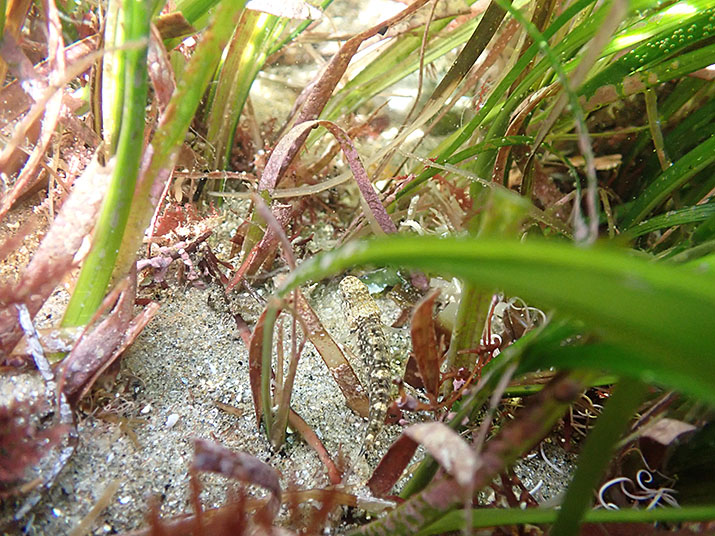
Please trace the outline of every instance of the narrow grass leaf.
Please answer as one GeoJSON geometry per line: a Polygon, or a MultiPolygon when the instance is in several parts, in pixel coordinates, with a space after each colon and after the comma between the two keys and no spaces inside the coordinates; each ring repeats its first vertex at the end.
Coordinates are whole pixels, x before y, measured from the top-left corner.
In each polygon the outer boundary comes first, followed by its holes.
{"type": "MultiPolygon", "coordinates": [[[[249,383],[250,383],[256,417],[256,425],[260,428],[260,421],[263,414],[263,407],[271,409],[270,381],[265,387],[262,381],[263,360],[262,353],[262,346],[264,339],[264,327],[269,309],[264,309],[257,322],[253,330],[249,347],[249,383]]],[[[270,379],[270,360],[268,363],[268,378],[270,379]]],[[[272,314],[276,314],[275,310],[272,314]]]]}
{"type": "Polygon", "coordinates": [[[544,367],[567,368],[581,368],[602,371],[608,371],[614,374],[635,379],[667,389],[673,389],[691,395],[715,405],[715,398],[709,378],[711,373],[712,364],[706,353],[699,354],[705,373],[704,379],[698,374],[691,360],[685,363],[685,367],[679,367],[676,362],[665,360],[653,359],[651,354],[636,351],[617,344],[593,343],[580,346],[567,346],[556,348],[542,354],[534,353],[534,369],[539,364],[544,367]]]}
{"type": "MultiPolygon", "coordinates": [[[[63,318],[62,325],[75,326],[85,324],[92,316],[102,301],[115,269],[115,264],[129,218],[140,166],[143,146],[136,142],[144,137],[146,99],[148,90],[146,61],[150,29],[149,6],[142,2],[126,2],[123,23],[123,44],[141,42],[141,47],[124,49],[120,54],[124,59],[126,69],[121,80],[114,81],[114,85],[123,85],[121,123],[119,127],[114,172],[93,236],[92,247],[82,266],[81,271],[63,318]]],[[[117,275],[122,278],[127,272],[123,272],[117,275]]]]}
{"type": "Polygon", "coordinates": [[[689,50],[679,56],[676,60],[669,62],[661,62],[648,69],[639,70],[621,79],[616,80],[595,90],[591,97],[581,96],[580,100],[585,111],[590,112],[602,108],[608,104],[657,86],[661,84],[681,77],[703,68],[711,64],[711,59],[715,53],[715,43],[699,48],[689,50]]]}
{"type": "MultiPolygon", "coordinates": [[[[279,234],[276,233],[276,229],[287,229],[296,212],[294,206],[281,204],[277,203],[273,203],[271,210],[272,217],[277,223],[277,225],[268,225],[266,230],[255,245],[253,246],[245,257],[243,262],[236,272],[226,288],[227,292],[230,291],[240,283],[244,276],[254,274],[262,264],[267,259],[274,255],[280,240],[279,234]]],[[[257,210],[254,214],[258,219],[259,215],[257,210]]],[[[248,240],[244,240],[245,247],[248,240]]],[[[266,220],[261,220],[264,225],[266,220]]],[[[284,251],[290,251],[287,247],[284,251]]]]}
{"type": "Polygon", "coordinates": [[[688,153],[679,159],[656,179],[646,189],[635,201],[628,212],[620,219],[619,224],[625,230],[638,223],[678,188],[715,161],[715,136],[711,136],[688,153]]]}
{"type": "Polygon", "coordinates": [[[216,67],[222,51],[230,37],[245,0],[225,0],[215,9],[212,26],[205,31],[160,121],[151,143],[144,155],[142,172],[138,182],[132,205],[132,211],[126,227],[126,238],[122,241],[116,264],[116,273],[127,273],[131,265],[135,262],[136,252],[141,246],[144,233],[161,198],[165,183],[171,176],[176,156],[216,67]]]}
{"type": "MultiPolygon", "coordinates": [[[[463,528],[468,519],[472,529],[510,525],[536,525],[553,523],[559,514],[558,509],[538,508],[527,509],[513,508],[502,509],[496,508],[485,508],[466,511],[452,511],[438,521],[416,533],[416,536],[429,536],[457,531],[463,528]]],[[[715,505],[685,506],[681,508],[662,508],[650,509],[592,510],[585,513],[584,523],[656,523],[707,522],[715,518],[715,505]]]]}
{"type": "Polygon", "coordinates": [[[587,98],[591,97],[597,89],[618,80],[622,79],[636,71],[650,68],[655,65],[671,58],[687,47],[691,48],[715,34],[715,28],[710,21],[715,13],[715,7],[711,6],[693,10],[690,17],[682,16],[670,19],[671,23],[676,20],[678,24],[669,24],[663,27],[659,24],[655,26],[659,31],[652,38],[633,48],[590,79],[581,89],[582,94],[587,98]],[[687,39],[679,37],[682,35],[687,36],[687,39]]]}
{"type": "MultiPolygon", "coordinates": [[[[629,256],[626,252],[600,247],[582,249],[566,243],[535,241],[520,243],[496,239],[440,239],[433,237],[386,237],[372,242],[354,243],[304,262],[284,283],[277,293],[283,295],[295,286],[310,280],[327,276],[355,266],[375,264],[419,268],[443,275],[453,275],[486,289],[498,288],[543,307],[551,307],[585,321],[606,340],[641,354],[648,354],[653,367],[691,376],[691,385],[715,384],[715,360],[703,358],[712,355],[715,339],[711,318],[715,302],[715,286],[711,278],[688,269],[651,262],[629,256]]],[[[670,385],[669,376],[657,377],[661,385],[670,385]]],[[[692,395],[703,396],[702,389],[689,389],[692,395]]],[[[708,396],[709,400],[715,402],[715,396],[708,396]]]]}
{"type": "Polygon", "coordinates": [[[602,476],[610,460],[616,443],[626,429],[629,421],[641,403],[646,391],[646,384],[632,380],[623,380],[618,383],[595,426],[587,438],[579,457],[573,478],[568,488],[557,519],[551,531],[551,536],[565,536],[577,533],[581,520],[593,501],[593,492],[602,476]]]}
{"type": "MultiPolygon", "coordinates": [[[[527,77],[522,81],[509,99],[504,103],[504,96],[508,94],[509,88],[525,71],[530,62],[536,57],[540,50],[538,43],[534,43],[519,59],[512,69],[501,79],[489,96],[484,104],[471,120],[441,144],[432,154],[438,163],[444,163],[471,137],[477,127],[483,124],[488,117],[500,110],[504,110],[505,116],[509,116],[526,94],[528,89],[546,70],[549,61],[543,61],[531,69],[527,77]]],[[[543,33],[544,40],[549,40],[565,25],[570,23],[577,14],[591,4],[594,0],[578,0],[567,8],[543,33]]],[[[429,168],[420,172],[412,184],[416,187],[437,173],[437,169],[429,168]]],[[[564,45],[555,48],[554,53],[560,55],[569,52],[564,45]]],[[[587,39],[589,35],[586,29],[587,24],[578,27],[579,32],[584,34],[583,39],[587,39]]],[[[494,138],[498,139],[502,134],[494,136],[487,134],[487,139],[494,138]]],[[[589,29],[591,25],[589,20],[589,29]]]]}
{"type": "MultiPolygon", "coordinates": [[[[315,84],[310,86],[308,92],[305,96],[293,119],[293,125],[297,125],[303,122],[317,119],[323,110],[329,99],[346,70],[350,62],[364,41],[376,35],[388,27],[393,25],[402,20],[426,4],[428,0],[416,0],[403,10],[394,16],[366,30],[355,35],[346,41],[330,61],[315,84]]],[[[295,157],[308,136],[307,130],[299,137],[288,151],[285,160],[281,173],[285,171],[295,157]]]]}
{"type": "Polygon", "coordinates": [[[220,69],[216,84],[212,86],[210,102],[207,108],[207,132],[206,137],[213,152],[212,159],[213,169],[226,169],[239,119],[255,77],[263,66],[267,56],[267,49],[286,25],[287,19],[253,10],[248,6],[242,13],[238,24],[222,58],[220,69]]]}
{"type": "Polygon", "coordinates": [[[630,239],[636,238],[654,231],[679,225],[702,222],[715,214],[715,202],[702,205],[698,205],[670,211],[641,222],[629,228],[623,232],[621,236],[630,239]]]}
{"type": "Polygon", "coordinates": [[[279,179],[281,170],[285,168],[292,157],[296,144],[300,144],[310,130],[318,126],[323,126],[334,136],[339,143],[352,172],[366,206],[365,215],[371,223],[373,231],[379,234],[385,233],[387,234],[394,233],[398,230],[386,211],[373,187],[352,141],[346,132],[333,122],[322,120],[303,121],[292,128],[290,132],[283,137],[275,148],[260,180],[259,189],[271,191],[275,188],[279,179]]]}

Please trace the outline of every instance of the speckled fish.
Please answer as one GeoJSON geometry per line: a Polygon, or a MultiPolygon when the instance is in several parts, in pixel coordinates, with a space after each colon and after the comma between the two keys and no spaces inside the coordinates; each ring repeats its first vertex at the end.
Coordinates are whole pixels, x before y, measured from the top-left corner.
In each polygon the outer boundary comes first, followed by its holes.
{"type": "Polygon", "coordinates": [[[345,310],[345,315],[351,331],[356,337],[357,348],[360,355],[367,367],[369,380],[368,395],[370,405],[368,423],[361,452],[366,452],[374,445],[383,426],[389,402],[390,380],[389,354],[385,335],[382,326],[379,309],[369,293],[368,289],[360,280],[353,276],[346,276],[339,285],[345,310]]]}

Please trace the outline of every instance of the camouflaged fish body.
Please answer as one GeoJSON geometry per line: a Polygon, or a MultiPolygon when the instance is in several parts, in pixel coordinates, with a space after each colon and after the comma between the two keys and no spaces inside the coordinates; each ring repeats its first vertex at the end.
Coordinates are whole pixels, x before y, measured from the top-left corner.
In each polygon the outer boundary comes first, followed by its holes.
{"type": "Polygon", "coordinates": [[[365,452],[373,446],[383,426],[389,402],[391,377],[389,363],[389,357],[387,342],[383,329],[379,309],[369,293],[368,289],[360,280],[353,276],[346,276],[339,285],[341,291],[346,318],[349,324],[351,333],[355,334],[357,349],[367,368],[368,380],[369,415],[368,423],[361,451],[365,452]]]}

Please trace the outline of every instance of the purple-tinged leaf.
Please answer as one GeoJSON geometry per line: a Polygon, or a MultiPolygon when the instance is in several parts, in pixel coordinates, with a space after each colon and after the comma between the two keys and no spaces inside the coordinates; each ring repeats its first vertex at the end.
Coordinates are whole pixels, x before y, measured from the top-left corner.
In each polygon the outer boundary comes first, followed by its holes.
{"type": "MultiPolygon", "coordinates": [[[[340,49],[330,61],[316,82],[310,85],[307,94],[298,96],[302,101],[293,121],[294,126],[319,117],[335,88],[340,81],[352,59],[364,41],[384,31],[391,26],[406,18],[428,2],[428,0],[415,0],[403,10],[392,17],[356,35],[344,43],[340,49]]],[[[307,131],[302,133],[288,149],[282,162],[277,176],[278,180],[292,162],[308,135],[307,131]]]]}
{"type": "Polygon", "coordinates": [[[259,183],[259,190],[273,191],[276,186],[280,172],[291,153],[291,148],[296,143],[302,143],[301,137],[317,126],[322,126],[332,133],[340,145],[359,188],[364,204],[369,208],[364,212],[376,234],[391,234],[397,231],[396,226],[389,216],[373,187],[353,143],[345,131],[333,122],[324,120],[312,120],[303,122],[293,127],[278,143],[272,153],[259,183]]]}
{"type": "Polygon", "coordinates": [[[271,494],[271,498],[264,508],[264,512],[269,515],[271,519],[277,514],[281,499],[281,489],[278,474],[275,469],[253,456],[240,452],[236,452],[208,440],[196,439],[194,443],[195,451],[192,468],[198,471],[218,473],[226,477],[262,487],[268,490],[271,494]]]}

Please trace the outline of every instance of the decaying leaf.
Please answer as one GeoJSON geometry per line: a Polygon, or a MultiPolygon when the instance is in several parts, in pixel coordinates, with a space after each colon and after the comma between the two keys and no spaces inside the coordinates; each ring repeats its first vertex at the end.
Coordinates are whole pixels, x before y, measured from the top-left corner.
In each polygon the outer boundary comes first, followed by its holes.
{"type": "Polygon", "coordinates": [[[277,514],[282,494],[278,473],[271,467],[253,456],[240,452],[236,452],[210,441],[197,438],[194,442],[195,453],[192,465],[193,470],[218,473],[226,477],[262,487],[268,490],[272,494],[263,510],[270,515],[271,519],[277,514]]]}
{"type": "MultiPolygon", "coordinates": [[[[56,353],[68,353],[76,343],[84,330],[83,326],[77,327],[68,327],[46,328],[37,330],[40,342],[45,351],[49,354],[56,353]]],[[[26,339],[23,338],[14,348],[11,355],[21,357],[30,356],[30,351],[26,339]]]]}
{"type": "Polygon", "coordinates": [[[323,326],[318,317],[302,294],[297,292],[296,312],[300,315],[303,326],[307,330],[306,335],[313,344],[333,376],[336,383],[345,397],[347,406],[364,418],[368,417],[369,402],[364,389],[343,352],[323,326]]]}
{"type": "Polygon", "coordinates": [[[136,289],[136,273],[129,277],[119,284],[106,298],[95,315],[96,318],[105,310],[111,307],[108,315],[93,328],[88,329],[61,364],[60,385],[63,391],[72,399],[78,393],[94,374],[112,355],[124,337],[124,333],[131,319],[136,289]]]}
{"type": "Polygon", "coordinates": [[[26,304],[31,316],[35,315],[75,261],[74,256],[93,228],[112,170],[112,163],[108,166],[100,166],[95,156],[82,175],[75,182],[72,193],[63,205],[61,210],[31,261],[16,284],[0,286],[0,350],[9,353],[22,336],[17,319],[17,314],[13,304],[20,303],[26,304]]]}
{"type": "Polygon", "coordinates": [[[375,496],[384,496],[390,491],[400,477],[412,458],[418,446],[417,442],[411,438],[403,434],[391,445],[386,453],[380,461],[367,483],[368,487],[375,496]]]}
{"type": "Polygon", "coordinates": [[[695,426],[679,420],[668,418],[660,418],[653,426],[649,426],[644,432],[641,437],[647,438],[657,442],[663,445],[668,445],[680,438],[684,434],[693,432],[697,430],[695,426]]]}
{"type": "Polygon", "coordinates": [[[413,347],[413,352],[422,382],[431,402],[435,403],[439,394],[440,378],[440,356],[437,342],[436,329],[433,313],[434,303],[439,294],[438,290],[427,295],[414,309],[411,326],[411,332],[413,347]]]}
{"type": "Polygon", "coordinates": [[[319,458],[326,468],[330,480],[332,485],[338,485],[342,480],[342,476],[341,472],[335,464],[317,435],[303,419],[296,412],[291,409],[288,416],[288,421],[291,427],[296,430],[317,454],[319,458]]]}
{"type": "Polygon", "coordinates": [[[162,40],[184,37],[196,33],[196,29],[191,25],[181,12],[177,11],[161,15],[155,19],[154,23],[156,28],[159,32],[162,40]]]}
{"type": "Polygon", "coordinates": [[[152,27],[149,44],[147,61],[148,71],[157,99],[159,111],[163,113],[174,91],[176,84],[173,68],[169,59],[168,53],[164,45],[159,31],[156,27],[152,27]]]}
{"type": "Polygon", "coordinates": [[[390,448],[381,461],[367,484],[375,495],[384,495],[390,490],[400,476],[412,457],[418,444],[422,444],[425,448],[447,473],[452,476],[460,488],[464,490],[471,490],[475,472],[479,465],[476,452],[453,430],[444,424],[437,422],[415,424],[406,429],[403,434],[390,448]]]}
{"type": "Polygon", "coordinates": [[[650,467],[655,468],[660,468],[665,464],[672,453],[682,443],[687,442],[689,437],[693,436],[697,431],[697,427],[682,421],[665,417],[657,420],[653,425],[648,425],[639,439],[639,445],[642,452],[650,467]]]}

